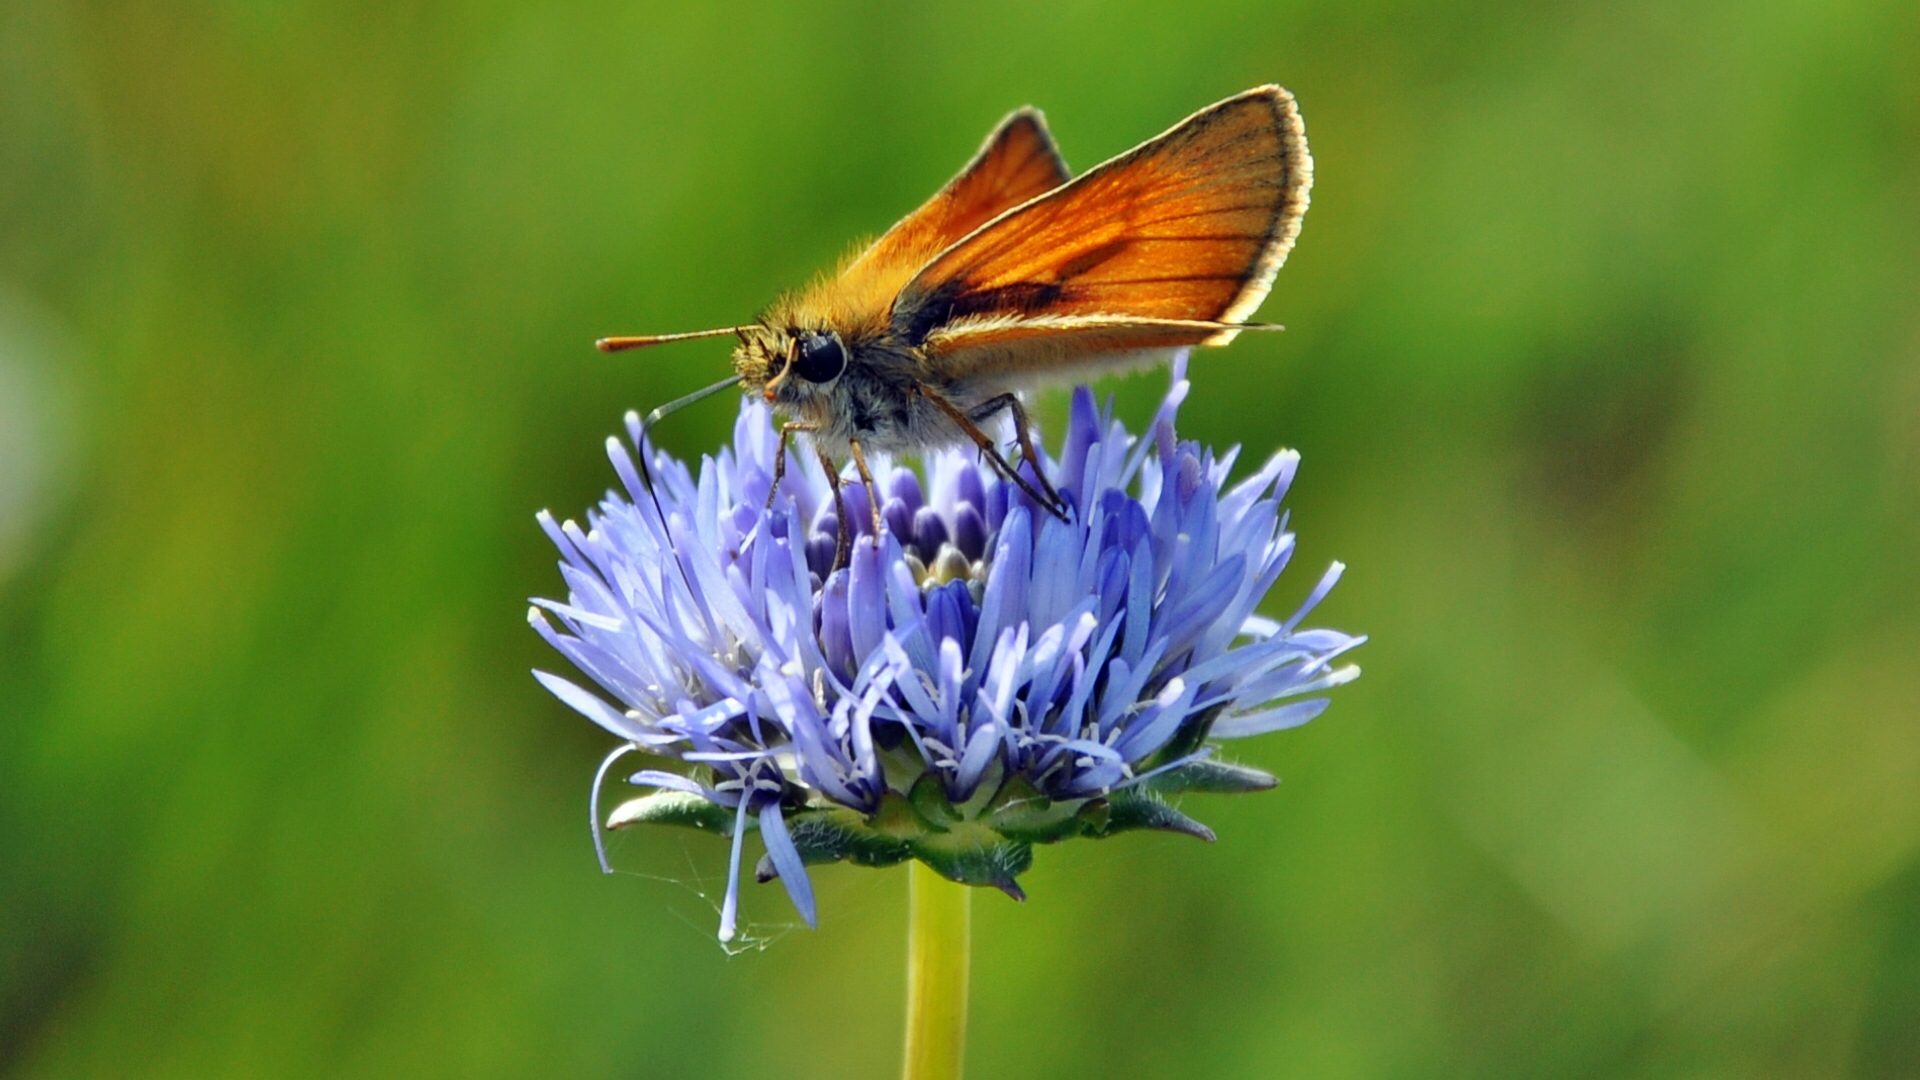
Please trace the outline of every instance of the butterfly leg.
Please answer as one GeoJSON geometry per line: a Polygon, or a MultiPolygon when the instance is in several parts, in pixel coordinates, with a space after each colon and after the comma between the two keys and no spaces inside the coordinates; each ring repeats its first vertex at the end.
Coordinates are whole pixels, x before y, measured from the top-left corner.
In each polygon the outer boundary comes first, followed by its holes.
{"type": "Polygon", "coordinates": [[[772,482],[765,507],[766,511],[771,511],[773,507],[786,470],[789,441],[794,431],[809,432],[818,430],[817,424],[800,421],[791,421],[781,425],[772,482]]]}
{"type": "Polygon", "coordinates": [[[851,455],[868,495],[874,538],[877,545],[883,533],[883,525],[880,500],[876,485],[865,458],[863,448],[858,439],[849,439],[851,455]]]}
{"type": "MultiPolygon", "coordinates": [[[[850,564],[851,540],[838,468],[824,452],[820,450],[819,459],[831,483],[836,513],[836,551],[833,569],[839,569],[850,564]]],[[[792,433],[818,431],[818,424],[793,420],[781,426],[773,479],[766,506],[768,511],[772,509],[785,473],[788,448],[792,433]]],[[[863,460],[856,457],[862,474],[866,479],[870,497],[872,493],[872,483],[863,460]]]]}
{"type": "MultiPolygon", "coordinates": [[[[1030,460],[1034,462],[1034,472],[1046,489],[1046,495],[1040,492],[1002,456],[993,440],[971,417],[931,388],[919,384],[915,390],[942,411],[970,439],[1001,474],[1016,484],[1035,502],[1065,522],[1064,504],[1040,470],[1039,459],[1033,453],[1023,414],[1012,395],[1002,395],[1014,402],[1017,429],[1030,460]]],[[[1001,397],[986,404],[1000,407],[1001,397]]],[[[990,409],[983,415],[990,415],[996,409],[990,409]]]]}
{"type": "Polygon", "coordinates": [[[832,569],[837,570],[850,565],[851,543],[851,528],[848,521],[839,468],[825,452],[816,447],[816,453],[830,481],[836,515],[836,550],[832,569]]]}
{"type": "Polygon", "coordinates": [[[1029,419],[1023,404],[1014,393],[1006,393],[986,401],[972,411],[969,417],[977,423],[983,423],[1004,408],[1013,418],[1017,437],[1025,460],[1032,463],[1034,474],[1046,495],[1049,508],[1064,520],[1065,503],[1046,476],[1030,432],[1029,419]]]}

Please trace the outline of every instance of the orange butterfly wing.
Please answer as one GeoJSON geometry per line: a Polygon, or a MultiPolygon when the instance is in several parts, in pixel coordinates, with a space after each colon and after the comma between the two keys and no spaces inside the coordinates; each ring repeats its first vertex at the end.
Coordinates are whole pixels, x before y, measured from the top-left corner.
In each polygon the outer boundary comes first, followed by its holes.
{"type": "Polygon", "coordinates": [[[837,276],[815,287],[805,302],[832,310],[841,320],[856,321],[863,314],[883,322],[901,287],[935,256],[1001,213],[1067,183],[1070,176],[1038,110],[1028,107],[1013,112],[995,128],[973,159],[946,186],[846,264],[837,276]]]}
{"type": "Polygon", "coordinates": [[[1311,184],[1311,163],[1300,118],[1291,94],[1277,86],[1263,86],[1210,106],[1153,140],[1001,215],[933,259],[903,287],[892,311],[892,329],[908,341],[923,343],[934,356],[972,352],[960,366],[977,372],[1031,370],[1062,362],[1064,354],[1226,343],[1263,299],[1299,231],[1311,184]]]}

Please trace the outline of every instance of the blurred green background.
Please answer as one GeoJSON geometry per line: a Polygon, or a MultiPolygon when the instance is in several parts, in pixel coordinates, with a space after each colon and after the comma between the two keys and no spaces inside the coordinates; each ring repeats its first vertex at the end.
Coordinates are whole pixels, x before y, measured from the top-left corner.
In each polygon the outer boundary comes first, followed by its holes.
{"type": "MultiPolygon", "coordinates": [[[[562,589],[533,511],[576,515],[614,480],[600,446],[621,417],[723,373],[724,343],[605,358],[593,337],[732,324],[931,194],[1012,106],[1044,107],[1071,165],[1084,169],[1227,93],[1278,80],[1299,94],[1318,167],[1312,214],[1262,316],[1292,329],[1198,357],[1183,430],[1214,443],[1299,447],[1301,555],[1272,606],[1287,609],[1333,557],[1352,565],[1319,621],[1371,635],[1363,677],[1314,725],[1236,747],[1287,782],[1263,797],[1190,799],[1221,843],[1138,836],[1040,851],[1027,905],[978,896],[973,1077],[1920,1077],[1920,6],[1890,2],[886,4],[782,5],[11,1],[0,8],[0,1074],[24,1077],[870,1077],[897,1069],[905,874],[824,869],[819,931],[779,931],[782,908],[755,893],[771,947],[729,958],[712,941],[714,843],[666,833],[622,839],[619,877],[597,874],[583,821],[589,772],[610,740],[540,691],[526,670],[556,662],[523,623],[525,598],[562,589]]],[[[714,446],[732,414],[718,402],[677,417],[664,440],[683,453],[714,446]]],[[[1164,382],[1148,375],[1121,388],[1136,420],[1164,382]]]]}

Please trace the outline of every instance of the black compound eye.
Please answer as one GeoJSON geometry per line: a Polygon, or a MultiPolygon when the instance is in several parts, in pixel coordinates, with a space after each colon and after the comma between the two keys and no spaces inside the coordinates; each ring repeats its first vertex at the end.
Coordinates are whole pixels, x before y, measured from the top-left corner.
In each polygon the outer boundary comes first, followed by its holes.
{"type": "Polygon", "coordinates": [[[847,358],[844,346],[836,334],[821,334],[809,331],[800,334],[797,355],[793,370],[800,377],[812,383],[825,383],[837,378],[846,366],[847,358]]]}

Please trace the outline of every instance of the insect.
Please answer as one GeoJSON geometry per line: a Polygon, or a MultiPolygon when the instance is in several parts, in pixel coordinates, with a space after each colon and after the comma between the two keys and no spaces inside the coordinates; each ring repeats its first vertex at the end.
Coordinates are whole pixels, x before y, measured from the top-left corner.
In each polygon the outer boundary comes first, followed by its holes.
{"type": "MultiPolygon", "coordinates": [[[[1015,468],[983,427],[1002,413],[1010,415],[1024,461],[1038,462],[1020,390],[1156,364],[1180,347],[1229,344],[1241,330],[1280,328],[1250,322],[1296,238],[1309,201],[1312,165],[1295,100],[1278,85],[1265,84],[1204,108],[1163,134],[1072,178],[1037,109],[1021,108],[998,125],[968,165],[938,193],[827,277],[779,298],[751,324],[690,333],[601,339],[597,347],[608,352],[705,337],[735,335],[734,376],[653,411],[646,426],[677,408],[733,387],[761,394],[785,417],[776,467],[784,471],[789,436],[807,435],[839,488],[835,456],[851,458],[872,494],[866,452],[911,452],[969,443],[1038,504],[1065,518],[1072,509],[1037,467],[1015,468]]],[[[870,498],[878,536],[880,499],[870,498]]]]}

